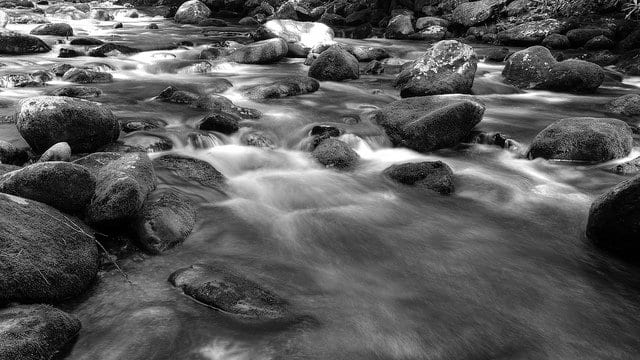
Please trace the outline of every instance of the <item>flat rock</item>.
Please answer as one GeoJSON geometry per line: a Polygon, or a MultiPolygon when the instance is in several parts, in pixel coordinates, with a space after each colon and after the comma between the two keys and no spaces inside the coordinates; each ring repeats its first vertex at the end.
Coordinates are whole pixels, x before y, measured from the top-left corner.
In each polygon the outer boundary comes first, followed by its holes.
{"type": "Polygon", "coordinates": [[[198,183],[202,185],[217,189],[223,189],[226,180],[223,174],[219,172],[216,168],[207,162],[194,158],[172,154],[157,157],[153,161],[153,165],[158,171],[163,170],[167,170],[173,173],[182,179],[198,183]]]}
{"type": "Polygon", "coordinates": [[[293,76],[274,81],[267,84],[260,84],[242,88],[243,95],[251,99],[266,99],[293,96],[315,92],[319,89],[320,85],[318,81],[312,78],[304,76],[293,76]]]}

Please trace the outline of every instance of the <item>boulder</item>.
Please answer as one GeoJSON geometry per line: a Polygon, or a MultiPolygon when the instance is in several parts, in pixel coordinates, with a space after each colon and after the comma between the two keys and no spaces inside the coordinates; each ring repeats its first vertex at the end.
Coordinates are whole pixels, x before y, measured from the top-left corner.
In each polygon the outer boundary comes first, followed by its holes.
{"type": "Polygon", "coordinates": [[[96,87],[84,86],[64,86],[47,91],[47,95],[54,96],[59,96],[77,98],[89,98],[98,97],[102,95],[102,90],[96,87]]]}
{"type": "Polygon", "coordinates": [[[467,137],[476,124],[481,121],[485,110],[485,106],[470,96],[451,97],[447,96],[425,96],[406,99],[393,102],[373,112],[375,121],[383,128],[394,145],[407,147],[420,152],[427,152],[443,148],[455,146],[467,137]]]}
{"type": "Polygon", "coordinates": [[[65,23],[49,23],[40,25],[33,29],[30,33],[32,35],[43,35],[62,36],[66,37],[73,36],[73,30],[71,26],[65,23]]]}
{"type": "Polygon", "coordinates": [[[36,163],[6,174],[0,177],[0,192],[18,196],[47,204],[67,213],[80,213],[84,212],[94,193],[96,185],[96,179],[87,169],[82,166],[66,162],[51,161],[36,163]]]}
{"type": "Polygon", "coordinates": [[[626,123],[620,120],[608,118],[594,118],[583,117],[579,118],[568,118],[560,120],[543,129],[533,140],[527,155],[531,160],[540,157],[552,160],[558,160],[579,161],[597,163],[625,157],[630,153],[633,143],[632,130],[626,123]]]}
{"type": "Polygon", "coordinates": [[[79,68],[72,68],[63,75],[62,80],[66,81],[80,84],[99,83],[108,83],[113,82],[113,77],[110,73],[102,72],[79,68]]]}
{"type": "Polygon", "coordinates": [[[633,116],[640,115],[640,94],[628,94],[615,98],[605,105],[607,111],[617,114],[621,114],[627,116],[633,116]]]}
{"type": "Polygon", "coordinates": [[[551,69],[557,62],[548,49],[542,46],[533,46],[515,53],[508,58],[505,66],[502,72],[506,82],[520,88],[532,88],[546,80],[551,69]]]}
{"type": "Polygon", "coordinates": [[[481,0],[477,1],[463,3],[455,8],[452,14],[452,22],[468,27],[483,23],[492,17],[499,4],[496,0],[481,0]]]}
{"type": "Polygon", "coordinates": [[[544,38],[553,33],[562,33],[566,26],[565,24],[558,20],[554,19],[546,19],[543,20],[528,22],[521,24],[500,32],[497,34],[497,38],[503,45],[520,46],[530,46],[540,44],[544,38]]]}
{"type": "Polygon", "coordinates": [[[549,71],[543,83],[539,84],[536,88],[565,92],[582,93],[594,92],[603,82],[605,78],[605,72],[599,65],[581,60],[571,59],[554,64],[549,71]]]}
{"type": "Polygon", "coordinates": [[[190,234],[195,224],[197,213],[195,206],[184,194],[172,189],[165,189],[151,194],[144,204],[138,218],[135,222],[134,227],[138,236],[138,240],[145,250],[154,254],[158,254],[167,250],[183,242],[190,234]]]}
{"type": "Polygon", "coordinates": [[[312,78],[304,76],[292,76],[266,84],[260,84],[242,88],[243,95],[251,99],[267,99],[294,96],[308,93],[312,93],[318,90],[320,86],[318,81],[312,78]]]}
{"type": "Polygon", "coordinates": [[[48,305],[19,305],[0,310],[0,327],[3,331],[0,335],[0,360],[19,360],[52,359],[68,345],[78,334],[81,328],[81,322],[74,316],[48,305]]]}
{"type": "Polygon", "coordinates": [[[3,29],[0,29],[0,54],[16,55],[25,54],[31,54],[49,52],[52,48],[37,37],[3,29]]]}
{"type": "Polygon", "coordinates": [[[279,37],[286,41],[289,49],[289,56],[301,57],[305,57],[312,48],[318,46],[334,44],[334,33],[332,29],[324,24],[316,22],[303,22],[292,20],[277,19],[279,20],[269,20],[257,30],[253,37],[257,40],[261,40],[279,37]]]}
{"type": "Polygon", "coordinates": [[[389,22],[386,28],[385,37],[389,39],[406,39],[415,32],[412,21],[412,17],[408,15],[395,15],[389,22]]]}
{"type": "Polygon", "coordinates": [[[116,226],[126,223],[136,218],[148,194],[157,188],[157,178],[151,161],[145,153],[126,153],[119,158],[109,162],[97,171],[96,175],[97,183],[95,193],[87,210],[87,220],[92,224],[103,227],[116,226]]]}
{"type": "Polygon", "coordinates": [[[199,22],[208,18],[211,16],[211,10],[203,3],[197,0],[190,0],[182,3],[176,12],[174,16],[174,21],[178,23],[189,24],[198,24],[199,22]]]}
{"type": "Polygon", "coordinates": [[[183,180],[195,182],[201,185],[217,189],[223,189],[226,179],[217,169],[207,162],[194,158],[171,154],[167,154],[154,159],[153,162],[154,168],[158,171],[168,171],[183,180]]]}
{"type": "Polygon", "coordinates": [[[253,43],[240,48],[229,55],[230,59],[238,63],[247,64],[268,64],[276,62],[285,57],[288,51],[287,43],[282,38],[274,38],[253,43]]]}
{"type": "Polygon", "coordinates": [[[608,29],[604,28],[580,28],[568,31],[566,35],[570,42],[573,47],[580,47],[586,44],[590,40],[596,37],[603,35],[607,37],[612,38],[614,35],[612,31],[608,29]]]}
{"type": "Polygon", "coordinates": [[[334,46],[324,51],[320,55],[312,64],[309,69],[309,77],[311,77],[321,81],[340,81],[359,78],[359,62],[353,55],[341,47],[337,46],[334,46]]]}
{"type": "Polygon", "coordinates": [[[458,93],[470,93],[477,67],[477,57],[473,48],[454,40],[444,40],[433,45],[419,58],[406,68],[397,76],[394,85],[400,89],[400,94],[403,98],[419,96],[458,93]]]}
{"type": "Polygon", "coordinates": [[[570,40],[564,35],[554,33],[546,36],[542,42],[542,46],[546,47],[550,49],[561,50],[570,48],[571,44],[570,40]]]}
{"type": "Polygon", "coordinates": [[[33,150],[38,153],[42,153],[55,144],[61,142],[67,142],[71,147],[74,153],[92,152],[107,144],[115,141],[119,137],[120,127],[116,117],[110,110],[101,104],[81,99],[61,96],[37,96],[24,99],[19,102],[15,113],[16,125],[20,133],[33,150]]]}
{"type": "Polygon", "coordinates": [[[454,190],[453,172],[448,165],[440,161],[433,161],[435,162],[425,161],[427,162],[407,163],[391,166],[384,170],[384,175],[397,182],[402,184],[414,186],[434,191],[444,195],[452,194],[454,190]]]}
{"type": "Polygon", "coordinates": [[[356,57],[359,62],[368,62],[374,60],[382,60],[391,56],[385,49],[377,47],[363,46],[344,46],[342,47],[356,57]]]}
{"type": "Polygon", "coordinates": [[[260,320],[283,320],[290,317],[287,302],[272,292],[264,288],[257,283],[218,265],[195,264],[189,267],[177,270],[170,276],[169,280],[173,285],[182,289],[185,294],[204,304],[233,315],[260,320]]]}
{"type": "Polygon", "coordinates": [[[69,162],[71,159],[71,155],[72,153],[71,148],[68,143],[64,142],[60,142],[53,145],[48,150],[43,153],[38,162],[59,161],[69,162]]]}
{"type": "Polygon", "coordinates": [[[316,148],[312,151],[312,155],[318,162],[326,167],[330,167],[344,170],[349,169],[355,166],[359,159],[359,155],[347,144],[335,138],[326,138],[319,143],[316,148]]]}
{"type": "Polygon", "coordinates": [[[111,43],[107,43],[90,50],[87,56],[98,57],[119,56],[123,55],[127,55],[136,54],[142,51],[139,49],[123,45],[111,43]]]}
{"type": "Polygon", "coordinates": [[[605,35],[601,35],[593,38],[588,41],[584,44],[584,48],[588,50],[604,50],[611,49],[615,47],[615,42],[606,36],[605,35]]]}
{"type": "Polygon", "coordinates": [[[81,294],[90,286],[97,274],[99,263],[99,254],[92,231],[77,219],[64,214],[50,206],[34,201],[7,194],[0,193],[0,210],[3,215],[0,219],[0,252],[3,258],[0,270],[0,305],[12,302],[32,303],[37,302],[58,302],[72,298],[81,294]]]}
{"type": "Polygon", "coordinates": [[[0,164],[18,165],[20,166],[27,162],[29,157],[28,153],[23,149],[18,148],[14,145],[6,141],[0,140],[0,164]]]}
{"type": "Polygon", "coordinates": [[[200,130],[213,131],[219,132],[225,134],[231,134],[237,132],[239,129],[239,122],[243,120],[237,115],[229,113],[222,111],[218,112],[213,112],[209,114],[201,120],[199,127],[200,130]]]}

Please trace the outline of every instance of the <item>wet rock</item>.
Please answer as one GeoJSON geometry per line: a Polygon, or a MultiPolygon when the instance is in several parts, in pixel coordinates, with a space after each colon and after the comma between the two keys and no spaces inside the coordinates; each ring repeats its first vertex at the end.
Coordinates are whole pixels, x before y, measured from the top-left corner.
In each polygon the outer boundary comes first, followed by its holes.
{"type": "Polygon", "coordinates": [[[60,161],[69,162],[71,159],[71,148],[68,143],[64,142],[60,142],[51,146],[48,150],[43,153],[38,162],[60,161]]]}
{"type": "Polygon", "coordinates": [[[244,144],[248,146],[261,147],[259,148],[275,149],[276,146],[273,140],[265,134],[261,132],[249,132],[241,135],[240,141],[244,144]]]}
{"type": "Polygon", "coordinates": [[[17,165],[21,166],[27,161],[29,157],[27,152],[23,149],[19,149],[14,145],[6,141],[0,140],[0,163],[3,164],[17,165]]]}
{"type": "Polygon", "coordinates": [[[506,82],[520,88],[532,88],[546,80],[551,69],[557,62],[549,50],[542,46],[533,46],[515,53],[508,58],[505,66],[502,72],[506,82]]]}
{"type": "Polygon", "coordinates": [[[97,183],[95,193],[87,210],[87,220],[92,224],[103,227],[118,226],[135,219],[149,193],[157,188],[157,179],[151,161],[145,153],[126,153],[121,157],[108,163],[98,171],[96,175],[97,183]]]}
{"type": "MultiPolygon", "coordinates": [[[[135,132],[128,134],[121,138],[120,142],[126,147],[137,149],[136,151],[148,152],[154,152],[171,150],[174,146],[173,141],[165,134],[161,133],[141,132],[135,132]]],[[[101,149],[105,151],[107,150],[101,149]]]]}
{"type": "Polygon", "coordinates": [[[64,86],[47,91],[47,95],[54,96],[59,96],[77,98],[89,98],[98,97],[102,95],[102,90],[98,88],[94,87],[82,86],[64,86]]]}
{"type": "Polygon", "coordinates": [[[314,22],[302,22],[291,20],[268,20],[265,24],[258,28],[253,36],[255,40],[261,40],[279,37],[285,40],[287,43],[289,51],[288,56],[295,57],[305,57],[313,47],[325,45],[334,44],[334,33],[332,29],[325,24],[314,22]]]}
{"type": "Polygon", "coordinates": [[[445,29],[449,27],[450,23],[449,21],[441,18],[428,16],[426,17],[422,17],[416,20],[416,29],[418,30],[422,30],[428,28],[432,26],[437,26],[445,28],[445,29]]]}
{"type": "Polygon", "coordinates": [[[85,55],[84,54],[80,52],[73,49],[64,48],[60,48],[58,57],[61,58],[70,58],[77,57],[85,55]]]}
{"type": "Polygon", "coordinates": [[[252,17],[245,17],[241,19],[240,18],[239,23],[240,25],[249,26],[256,26],[260,25],[260,23],[256,18],[252,17]]]}
{"type": "Polygon", "coordinates": [[[207,162],[194,158],[173,154],[161,156],[153,160],[153,165],[158,171],[163,170],[167,170],[175,174],[181,179],[199,183],[199,184],[216,189],[222,189],[226,180],[224,176],[217,169],[207,162]]]}
{"type": "Polygon", "coordinates": [[[112,56],[129,55],[138,53],[142,50],[134,48],[128,46],[111,43],[106,43],[96,48],[92,49],[88,52],[88,56],[97,57],[105,57],[112,56]]]}
{"type": "Polygon", "coordinates": [[[600,35],[595,37],[591,39],[586,43],[585,42],[584,48],[588,50],[602,50],[611,49],[615,47],[615,45],[614,41],[607,37],[603,35],[600,35]]]}
{"type": "Polygon", "coordinates": [[[533,140],[527,155],[531,160],[540,157],[547,159],[592,162],[597,163],[625,157],[630,153],[633,142],[631,128],[624,122],[620,120],[607,118],[583,118],[568,118],[560,120],[543,129],[533,140]]]}
{"type": "Polygon", "coordinates": [[[38,96],[25,99],[19,102],[15,113],[16,125],[20,133],[35,152],[42,153],[57,142],[67,142],[71,147],[74,153],[90,152],[117,139],[120,131],[117,119],[110,110],[101,104],[81,99],[59,96],[38,96]]]}
{"type": "Polygon", "coordinates": [[[494,0],[478,0],[480,1],[462,3],[453,10],[452,17],[452,21],[467,27],[475,26],[484,22],[491,18],[495,10],[502,4],[498,1],[494,0]]]}
{"type": "Polygon", "coordinates": [[[332,46],[331,48],[321,53],[319,57],[314,61],[309,69],[309,77],[311,77],[321,81],[340,81],[359,78],[359,64],[357,59],[351,54],[349,52],[338,46],[332,46]]]}
{"type": "Polygon", "coordinates": [[[30,74],[22,73],[11,73],[0,75],[0,87],[7,88],[13,88],[22,87],[20,88],[29,87],[40,87],[45,85],[45,82],[35,77],[30,74]]]}
{"type": "Polygon", "coordinates": [[[321,136],[334,137],[338,137],[342,134],[341,133],[339,129],[333,126],[323,125],[316,125],[311,129],[310,134],[312,136],[321,136]]]}
{"type": "Polygon", "coordinates": [[[145,250],[154,254],[159,254],[183,242],[190,234],[195,224],[197,213],[195,206],[184,194],[172,189],[165,189],[165,190],[154,192],[145,202],[139,216],[134,225],[138,236],[138,240],[145,250]]]}
{"type": "Polygon", "coordinates": [[[124,118],[119,119],[121,125],[122,131],[128,133],[137,131],[150,130],[160,128],[166,126],[166,122],[162,120],[154,118],[145,118],[133,117],[135,118],[123,119],[124,118]]]}
{"type": "Polygon", "coordinates": [[[612,38],[614,35],[612,31],[608,29],[602,28],[581,28],[577,29],[574,29],[567,32],[567,37],[570,41],[573,47],[580,47],[584,45],[593,38],[603,35],[607,37],[612,38]]]}
{"type": "Polygon", "coordinates": [[[33,200],[52,206],[62,211],[70,213],[82,213],[85,209],[94,193],[96,181],[92,174],[85,168],[79,165],[58,161],[36,163],[6,174],[0,177],[0,192],[33,200]]]}
{"type": "Polygon", "coordinates": [[[122,158],[123,154],[115,152],[96,152],[73,161],[74,164],[80,165],[84,167],[90,171],[94,176],[97,175],[98,171],[110,162],[122,158]]]}
{"type": "Polygon", "coordinates": [[[50,51],[51,47],[37,37],[16,32],[4,29],[0,29],[0,54],[18,55],[23,54],[27,54],[42,53],[50,51]]]}
{"type": "Polygon", "coordinates": [[[468,136],[475,125],[480,122],[486,108],[473,97],[465,96],[460,98],[445,96],[425,96],[405,99],[391,103],[373,113],[376,121],[385,131],[394,145],[407,147],[420,152],[425,152],[455,146],[468,136]]]}
{"type": "Polygon", "coordinates": [[[395,181],[406,185],[410,185],[435,191],[441,194],[446,195],[453,193],[454,189],[453,176],[453,172],[449,166],[441,161],[430,162],[411,163],[407,163],[391,166],[384,170],[385,175],[395,181]]]}
{"type": "Polygon", "coordinates": [[[0,326],[3,330],[0,336],[0,359],[9,360],[51,359],[76,337],[82,325],[76,317],[48,305],[19,305],[0,310],[0,326]]]}
{"type": "Polygon", "coordinates": [[[486,60],[496,62],[502,62],[506,60],[504,59],[507,59],[511,53],[509,49],[504,47],[495,47],[486,52],[484,56],[486,60]]]}
{"type": "Polygon", "coordinates": [[[327,138],[318,144],[311,154],[318,162],[326,167],[336,168],[344,170],[349,169],[355,166],[359,159],[359,155],[347,144],[334,138],[327,138]]]}
{"type": "Polygon", "coordinates": [[[588,238],[598,246],[623,257],[637,260],[640,256],[640,225],[637,220],[640,216],[640,204],[637,200],[640,195],[640,175],[620,183],[594,200],[590,209],[586,231],[588,238]]]}
{"type": "Polygon", "coordinates": [[[20,169],[21,167],[16,165],[2,164],[0,162],[0,176],[1,176],[7,173],[20,169]]]}
{"type": "Polygon", "coordinates": [[[605,78],[604,70],[600,66],[587,61],[571,59],[554,64],[551,68],[544,82],[536,87],[553,91],[571,92],[578,93],[583,93],[594,92],[603,82],[605,78]]]}
{"type": "Polygon", "coordinates": [[[195,102],[201,97],[197,94],[181,90],[180,90],[172,86],[169,86],[162,91],[156,98],[161,101],[166,102],[180,104],[190,104],[195,102]]]}
{"type": "Polygon", "coordinates": [[[616,98],[607,103],[606,106],[607,111],[617,114],[620,114],[628,116],[633,116],[640,115],[640,94],[628,94],[616,98]]]}
{"type": "Polygon", "coordinates": [[[113,82],[113,77],[110,73],[93,71],[91,70],[79,68],[72,68],[63,75],[62,80],[66,81],[80,84],[101,83],[108,83],[113,82]]]}
{"type": "Polygon", "coordinates": [[[197,264],[176,271],[170,276],[169,280],[174,286],[182,288],[185,294],[200,302],[233,315],[262,320],[283,320],[290,317],[287,302],[275,294],[265,289],[257,283],[232,272],[220,266],[197,264]]]}
{"type": "Polygon", "coordinates": [[[567,49],[571,47],[571,43],[567,36],[559,34],[554,34],[547,35],[542,42],[542,46],[546,47],[550,49],[560,50],[567,49]]]}
{"type": "Polygon", "coordinates": [[[191,1],[184,2],[178,9],[174,17],[174,21],[178,23],[187,24],[197,24],[202,21],[210,17],[211,11],[206,5],[201,2],[197,0],[189,0],[191,1]]]}
{"type": "Polygon", "coordinates": [[[610,172],[622,175],[636,174],[640,173],[640,156],[634,159],[617,165],[610,169],[609,170],[610,172]]]}
{"type": "Polygon", "coordinates": [[[58,302],[80,295],[91,285],[98,271],[99,255],[92,232],[89,228],[77,219],[64,214],[52,207],[35,201],[0,193],[0,211],[3,215],[0,219],[0,252],[4,255],[0,271],[0,303],[19,302],[25,303],[42,302],[58,302]]]}
{"type": "Polygon", "coordinates": [[[320,23],[323,23],[328,25],[339,26],[344,26],[346,21],[344,17],[334,13],[325,13],[327,12],[323,13],[319,20],[320,23]]]}
{"type": "Polygon", "coordinates": [[[159,26],[155,23],[151,23],[146,26],[145,25],[145,29],[151,30],[155,30],[159,29],[159,26]]]}
{"type": "Polygon", "coordinates": [[[282,38],[275,38],[256,42],[245,46],[238,49],[229,55],[230,59],[238,63],[249,64],[268,64],[276,62],[285,57],[288,51],[287,43],[282,38]]]}
{"type": "Polygon", "coordinates": [[[112,28],[115,29],[119,29],[123,28],[123,23],[119,22],[118,22],[114,24],[112,28]]]}
{"type": "Polygon", "coordinates": [[[320,86],[318,81],[309,77],[301,76],[292,76],[284,79],[274,81],[268,84],[260,84],[244,88],[243,90],[243,95],[251,99],[263,99],[278,98],[290,96],[294,96],[303,94],[312,93],[318,90],[320,86]]]}
{"type": "Polygon", "coordinates": [[[528,22],[521,24],[500,32],[497,34],[497,38],[503,45],[522,46],[530,46],[540,44],[544,38],[553,33],[562,33],[566,25],[555,19],[546,19],[543,20],[528,22]]]}
{"type": "Polygon", "coordinates": [[[77,20],[88,19],[89,17],[90,8],[79,8],[80,4],[72,4],[64,3],[62,4],[55,4],[51,5],[45,9],[45,14],[51,17],[59,19],[73,20],[77,20]]]}
{"type": "Polygon", "coordinates": [[[389,39],[406,39],[415,32],[412,22],[411,16],[405,15],[397,15],[390,20],[386,28],[385,33],[385,37],[389,39]]]}
{"type": "Polygon", "coordinates": [[[214,131],[219,132],[225,134],[231,134],[237,132],[239,129],[239,123],[242,119],[237,115],[224,112],[214,112],[209,114],[204,118],[202,120],[199,126],[200,130],[214,131]]]}
{"type": "Polygon", "coordinates": [[[30,33],[32,35],[41,35],[62,36],[66,37],[69,36],[73,36],[73,30],[71,26],[65,23],[51,23],[45,24],[40,25],[33,29],[30,33]]]}
{"type": "Polygon", "coordinates": [[[400,73],[396,79],[394,85],[400,88],[400,94],[403,98],[408,97],[456,93],[469,93],[472,87],[477,67],[477,57],[472,47],[453,40],[446,40],[436,43],[431,47],[418,59],[400,73]]]}
{"type": "Polygon", "coordinates": [[[360,62],[368,62],[374,60],[382,60],[390,57],[390,55],[385,49],[377,47],[361,46],[346,46],[345,49],[353,55],[360,62]]]}
{"type": "Polygon", "coordinates": [[[385,68],[384,64],[376,60],[373,60],[366,65],[363,71],[363,74],[372,75],[379,75],[383,73],[384,73],[385,68]]]}
{"type": "Polygon", "coordinates": [[[110,21],[114,19],[114,17],[110,14],[108,10],[102,9],[91,9],[89,14],[89,18],[94,20],[103,21],[110,21]]]}

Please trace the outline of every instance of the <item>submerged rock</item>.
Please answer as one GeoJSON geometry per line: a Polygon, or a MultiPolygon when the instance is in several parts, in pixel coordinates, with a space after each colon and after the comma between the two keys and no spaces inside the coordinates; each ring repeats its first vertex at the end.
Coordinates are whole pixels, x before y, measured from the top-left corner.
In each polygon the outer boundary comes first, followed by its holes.
{"type": "Polygon", "coordinates": [[[428,162],[411,163],[407,163],[391,166],[384,170],[384,174],[393,180],[402,184],[416,186],[437,192],[441,194],[446,195],[453,193],[454,189],[453,176],[453,172],[448,165],[440,161],[428,162]]]}
{"type": "Polygon", "coordinates": [[[76,337],[82,327],[80,321],[74,316],[48,305],[19,305],[0,310],[0,327],[2,331],[0,335],[0,360],[20,360],[51,359],[76,337]]]}
{"type": "Polygon", "coordinates": [[[332,46],[331,48],[321,53],[319,57],[314,61],[309,69],[308,76],[318,80],[325,81],[340,81],[359,78],[359,64],[357,59],[350,53],[344,49],[338,46],[332,46]]]}
{"type": "Polygon", "coordinates": [[[230,59],[238,63],[247,64],[268,64],[276,62],[285,57],[288,51],[287,43],[282,38],[275,38],[256,42],[237,49],[229,55],[230,59]]]}
{"type": "Polygon", "coordinates": [[[18,104],[15,114],[17,128],[22,136],[35,152],[42,153],[57,142],[67,142],[71,147],[74,153],[92,152],[103,146],[116,140],[121,132],[117,119],[110,110],[101,104],[81,99],[59,96],[37,96],[21,100],[18,104]]]}
{"type": "Polygon", "coordinates": [[[3,215],[0,219],[0,252],[3,258],[0,270],[0,304],[11,302],[31,303],[36,302],[59,302],[79,295],[86,290],[93,281],[98,271],[99,256],[92,230],[75,218],[65,215],[52,207],[35,201],[0,193],[0,211],[3,215]]]}
{"type": "Polygon", "coordinates": [[[43,24],[38,26],[32,30],[31,30],[30,34],[35,35],[41,35],[64,36],[73,36],[73,30],[71,26],[65,23],[50,23],[48,24],[43,24]]]}
{"type": "Polygon", "coordinates": [[[171,154],[161,156],[153,160],[153,165],[158,171],[163,170],[167,170],[173,173],[181,179],[194,182],[216,189],[223,189],[226,179],[223,174],[219,172],[216,168],[207,162],[194,158],[171,154]]]}
{"type": "Polygon", "coordinates": [[[551,69],[557,62],[548,49],[542,46],[533,46],[515,53],[508,58],[502,73],[507,83],[511,84],[520,88],[532,88],[545,81],[547,78],[551,69]]]}
{"type": "Polygon", "coordinates": [[[266,99],[300,95],[317,91],[320,86],[319,82],[312,78],[304,76],[292,76],[266,84],[260,84],[243,88],[243,95],[251,99],[266,99]]]}
{"type": "Polygon", "coordinates": [[[174,21],[178,23],[189,24],[197,24],[206,19],[210,17],[211,11],[205,4],[197,0],[190,0],[182,3],[176,12],[174,16],[174,21]]]}
{"type": "Polygon", "coordinates": [[[620,120],[607,118],[593,118],[584,117],[580,118],[568,118],[557,121],[541,131],[534,139],[528,151],[528,157],[532,159],[540,157],[547,159],[594,162],[603,162],[627,156],[630,152],[633,144],[632,130],[626,123],[620,120]]]}
{"type": "Polygon", "coordinates": [[[37,37],[3,29],[0,29],[0,54],[7,54],[14,55],[27,54],[42,53],[50,51],[51,47],[37,37]]]}
{"type": "Polygon", "coordinates": [[[334,138],[327,138],[322,140],[312,152],[312,156],[321,164],[327,167],[331,167],[345,170],[351,168],[356,165],[360,157],[348,144],[334,138]]]}

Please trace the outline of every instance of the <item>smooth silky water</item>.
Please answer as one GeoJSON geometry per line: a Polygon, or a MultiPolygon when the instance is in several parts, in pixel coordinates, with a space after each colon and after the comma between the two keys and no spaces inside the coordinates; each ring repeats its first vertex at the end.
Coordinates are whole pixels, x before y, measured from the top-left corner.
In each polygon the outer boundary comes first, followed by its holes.
{"type": "MultiPolygon", "coordinates": [[[[220,64],[213,73],[177,73],[180,65],[194,60],[205,42],[231,39],[248,41],[240,27],[221,28],[217,31],[176,24],[158,17],[141,16],[137,19],[116,18],[124,23],[124,29],[112,30],[110,22],[70,21],[78,36],[87,35],[155,50],[125,57],[57,59],[59,44],[48,54],[1,58],[3,72],[31,71],[59,63],[101,62],[113,67],[114,83],[96,85],[105,92],[98,100],[110,106],[119,118],[157,118],[167,123],[166,130],[145,133],[173,140],[175,152],[209,161],[229,179],[226,195],[189,182],[171,174],[159,173],[160,187],[176,187],[201,203],[197,227],[185,243],[159,256],[133,255],[119,262],[130,283],[116,270],[103,272],[87,296],[63,307],[79,317],[84,327],[66,359],[189,359],[231,360],[258,359],[632,359],[640,357],[640,269],[599,252],[586,241],[584,231],[590,203],[597,195],[626,178],[605,171],[612,163],[595,166],[524,160],[514,153],[489,145],[467,145],[426,154],[391,147],[380,129],[364,118],[359,124],[348,125],[343,122],[399,98],[392,86],[393,75],[369,76],[343,83],[323,82],[318,93],[257,102],[245,99],[237,89],[294,74],[306,75],[303,59],[287,59],[273,65],[220,64]],[[295,312],[315,320],[285,326],[242,320],[199,304],[166,281],[173,270],[201,262],[225,263],[289,300],[295,312]],[[187,107],[152,100],[167,85],[205,93],[213,78],[228,78],[235,87],[223,94],[239,105],[263,111],[263,119],[242,121],[242,125],[268,133],[278,144],[275,150],[241,146],[240,135],[203,134],[195,128],[204,113],[187,107]],[[441,196],[392,183],[380,174],[390,164],[421,160],[442,160],[451,166],[456,175],[456,195],[441,196]],[[336,123],[348,132],[340,138],[353,146],[363,159],[351,173],[322,168],[308,155],[308,133],[313,125],[336,123]],[[162,50],[182,40],[190,40],[201,46],[162,50]],[[159,23],[160,30],[142,29],[149,22],[159,23]],[[190,133],[200,133],[198,141],[189,141],[190,133]]],[[[608,116],[601,106],[614,96],[638,91],[639,79],[627,79],[624,85],[607,83],[596,95],[582,96],[534,91],[518,94],[479,95],[488,108],[478,130],[503,133],[525,147],[541,129],[558,119],[573,116],[608,116]]],[[[344,42],[384,46],[397,57],[411,59],[427,49],[429,43],[374,40],[344,42]]],[[[0,116],[9,118],[18,99],[39,94],[48,88],[1,89],[0,116]]],[[[490,92],[501,92],[500,73],[503,66],[480,63],[475,84],[490,92]]],[[[24,144],[12,123],[0,124],[1,138],[24,144]]],[[[120,139],[133,144],[143,139],[138,135],[124,134],[120,139]]],[[[9,25],[13,29],[27,32],[36,25],[9,25]]],[[[637,148],[627,160],[640,154],[637,148]]],[[[64,84],[53,81],[47,88],[64,84]]]]}

